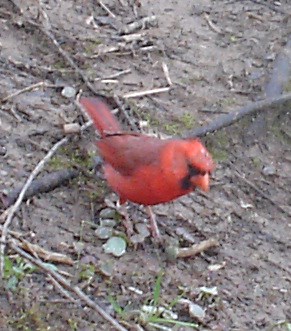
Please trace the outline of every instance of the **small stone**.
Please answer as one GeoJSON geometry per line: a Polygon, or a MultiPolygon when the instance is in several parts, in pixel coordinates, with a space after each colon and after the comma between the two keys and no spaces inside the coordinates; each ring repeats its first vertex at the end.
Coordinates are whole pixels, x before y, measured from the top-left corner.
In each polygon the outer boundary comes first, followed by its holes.
{"type": "Polygon", "coordinates": [[[107,261],[103,263],[101,263],[100,268],[100,272],[104,274],[104,275],[109,277],[112,276],[114,269],[114,265],[113,261],[107,261]]]}
{"type": "Polygon", "coordinates": [[[0,146],[0,156],[5,156],[7,152],[7,151],[6,147],[2,146],[0,146]]]}
{"type": "Polygon", "coordinates": [[[130,239],[131,243],[135,245],[136,244],[143,243],[145,239],[145,237],[143,235],[139,234],[134,234],[134,235],[130,237],[130,239]]]}
{"type": "Polygon", "coordinates": [[[72,87],[68,86],[64,87],[61,93],[62,95],[63,96],[70,99],[71,98],[75,97],[76,93],[76,89],[72,87]]]}
{"type": "Polygon", "coordinates": [[[272,165],[267,165],[269,166],[264,166],[262,170],[262,173],[266,176],[271,176],[276,174],[276,168],[272,165]]]}
{"type": "Polygon", "coordinates": [[[192,302],[191,300],[182,298],[182,299],[179,300],[179,303],[187,305],[189,310],[189,314],[191,317],[196,319],[197,321],[202,322],[205,318],[205,309],[204,309],[199,305],[192,302]]]}
{"type": "Polygon", "coordinates": [[[117,222],[113,219],[101,219],[100,222],[100,226],[103,227],[108,227],[112,228],[116,226],[117,222]]]}
{"type": "Polygon", "coordinates": [[[100,228],[99,226],[95,232],[95,234],[96,234],[98,238],[103,239],[107,239],[111,237],[112,236],[112,232],[113,232],[111,227],[104,226],[100,226],[100,228]]]}
{"type": "Polygon", "coordinates": [[[136,229],[140,235],[144,237],[148,237],[150,234],[150,233],[146,224],[141,223],[137,223],[135,226],[136,229]]]}
{"type": "Polygon", "coordinates": [[[99,214],[99,217],[103,219],[114,219],[116,215],[116,213],[114,209],[110,208],[106,208],[102,210],[101,210],[99,214]]]}

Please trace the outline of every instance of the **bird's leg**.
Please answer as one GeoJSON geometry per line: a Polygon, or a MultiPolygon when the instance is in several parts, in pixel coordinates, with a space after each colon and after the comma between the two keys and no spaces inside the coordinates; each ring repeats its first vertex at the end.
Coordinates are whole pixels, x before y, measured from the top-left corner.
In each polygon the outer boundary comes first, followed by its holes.
{"type": "Polygon", "coordinates": [[[160,232],[158,226],[156,222],[156,218],[155,215],[152,210],[150,206],[146,206],[145,208],[147,213],[149,217],[150,223],[151,235],[152,233],[153,238],[158,239],[162,238],[161,237],[160,232]]]}
{"type": "Polygon", "coordinates": [[[129,239],[133,234],[135,232],[133,231],[133,227],[132,222],[131,222],[126,208],[126,204],[124,204],[120,205],[119,201],[117,205],[118,211],[123,217],[122,218],[122,222],[126,230],[126,233],[129,239]]]}

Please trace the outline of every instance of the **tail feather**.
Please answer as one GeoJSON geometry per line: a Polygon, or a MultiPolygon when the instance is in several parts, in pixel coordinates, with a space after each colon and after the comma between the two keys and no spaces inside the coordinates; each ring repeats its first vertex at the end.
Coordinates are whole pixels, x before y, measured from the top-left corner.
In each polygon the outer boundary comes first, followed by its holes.
{"type": "Polygon", "coordinates": [[[86,98],[84,97],[80,99],[80,103],[84,108],[87,113],[93,121],[96,128],[99,132],[103,138],[107,133],[114,133],[121,132],[122,128],[114,115],[110,111],[107,105],[98,98],[86,98]]]}

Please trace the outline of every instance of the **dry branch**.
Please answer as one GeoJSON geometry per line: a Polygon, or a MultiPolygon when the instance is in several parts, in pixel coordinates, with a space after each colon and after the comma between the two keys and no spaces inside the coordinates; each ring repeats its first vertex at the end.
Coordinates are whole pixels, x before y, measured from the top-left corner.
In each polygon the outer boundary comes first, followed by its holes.
{"type": "Polygon", "coordinates": [[[220,116],[208,125],[198,128],[188,132],[183,135],[185,138],[194,137],[202,137],[208,134],[224,128],[230,126],[244,117],[248,115],[252,115],[260,111],[266,111],[268,108],[280,105],[287,102],[291,102],[291,93],[287,93],[289,94],[284,94],[280,96],[259,101],[251,103],[248,105],[232,112],[220,116]]]}
{"type": "MultiPolygon", "coordinates": [[[[68,181],[78,176],[79,172],[80,171],[68,169],[65,169],[57,171],[44,175],[42,178],[33,180],[24,195],[23,200],[29,199],[29,198],[41,193],[45,193],[51,191],[67,182],[68,181]]],[[[9,207],[14,204],[18,197],[23,187],[23,186],[11,190],[8,194],[0,193],[0,200],[5,207],[9,207]]]]}

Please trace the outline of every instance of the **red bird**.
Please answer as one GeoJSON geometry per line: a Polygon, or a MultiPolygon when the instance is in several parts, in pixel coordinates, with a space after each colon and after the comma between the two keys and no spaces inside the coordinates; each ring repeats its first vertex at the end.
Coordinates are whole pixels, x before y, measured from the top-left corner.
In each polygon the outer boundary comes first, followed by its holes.
{"type": "MultiPolygon", "coordinates": [[[[105,176],[111,188],[119,195],[121,204],[129,201],[147,206],[150,217],[152,234],[155,238],[160,236],[154,215],[149,206],[168,202],[193,191],[197,187],[204,191],[209,191],[209,176],[214,169],[214,161],[207,150],[198,139],[170,139],[162,140],[156,137],[147,136],[143,134],[131,132],[124,132],[114,115],[110,111],[107,105],[97,98],[81,98],[80,103],[91,118],[101,137],[97,144],[100,153],[104,161],[104,170],[105,176]]],[[[126,227],[129,233],[133,231],[126,216],[126,227]]]]}

